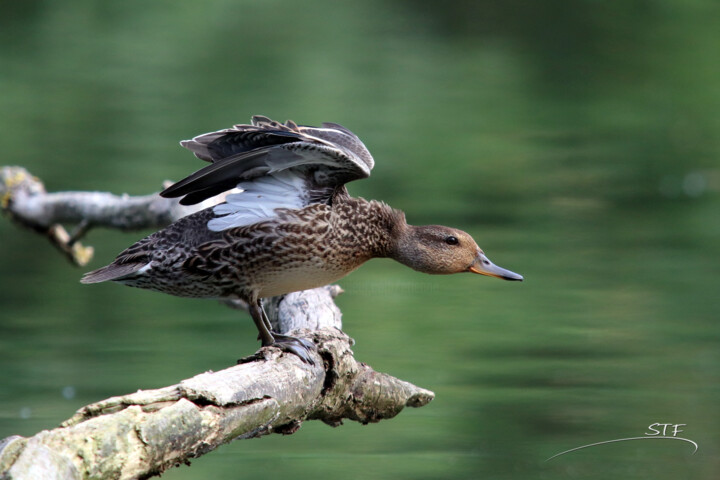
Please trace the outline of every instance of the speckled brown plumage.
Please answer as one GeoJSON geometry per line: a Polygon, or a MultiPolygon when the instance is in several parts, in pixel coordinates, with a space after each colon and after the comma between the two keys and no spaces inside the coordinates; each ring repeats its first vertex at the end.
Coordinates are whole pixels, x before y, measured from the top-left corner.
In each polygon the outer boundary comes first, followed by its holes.
{"type": "Polygon", "coordinates": [[[230,129],[199,136],[181,144],[211,164],[165,190],[164,196],[184,196],[183,203],[195,203],[236,186],[239,192],[226,197],[226,202],[186,217],[136,243],[120,254],[112,264],[84,275],[83,283],[95,283],[110,280],[132,286],[185,297],[241,299],[247,302],[264,345],[276,344],[311,362],[307,351],[311,346],[297,339],[272,334],[261,304],[261,298],[322,286],[342,278],[371,258],[390,257],[423,273],[442,274],[472,272],[512,280],[522,280],[521,276],[493,265],[466,232],[442,226],[413,226],[406,223],[404,214],[380,202],[349,197],[344,183],[368,176],[374,161],[360,140],[348,130],[336,124],[323,124],[321,128],[300,126],[292,122],[280,124],[264,117],[254,117],[251,125],[238,125],[230,129]]]}
{"type": "Polygon", "coordinates": [[[115,280],[123,284],[184,297],[211,298],[239,298],[247,301],[325,285],[343,277],[371,258],[388,256],[391,249],[393,227],[404,224],[404,214],[380,202],[353,198],[343,191],[336,195],[332,205],[314,204],[299,210],[282,210],[276,219],[214,233],[204,227],[212,213],[210,208],[186,217],[138,242],[120,254],[113,264],[85,276],[85,282],[90,283],[112,273],[116,265],[131,266],[135,271],[115,280]],[[145,272],[137,273],[146,265],[151,267],[145,272]]]}

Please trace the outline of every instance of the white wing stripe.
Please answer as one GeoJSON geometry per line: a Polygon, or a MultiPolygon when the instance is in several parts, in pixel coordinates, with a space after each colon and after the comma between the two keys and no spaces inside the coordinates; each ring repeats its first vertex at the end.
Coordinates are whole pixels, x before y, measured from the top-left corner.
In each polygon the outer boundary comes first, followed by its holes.
{"type": "Polygon", "coordinates": [[[288,170],[284,170],[250,181],[240,182],[237,186],[242,192],[228,195],[225,203],[215,206],[213,210],[216,215],[223,215],[208,221],[208,228],[213,231],[219,231],[249,225],[276,217],[275,209],[282,208],[299,209],[307,205],[306,181],[299,173],[288,170]]]}

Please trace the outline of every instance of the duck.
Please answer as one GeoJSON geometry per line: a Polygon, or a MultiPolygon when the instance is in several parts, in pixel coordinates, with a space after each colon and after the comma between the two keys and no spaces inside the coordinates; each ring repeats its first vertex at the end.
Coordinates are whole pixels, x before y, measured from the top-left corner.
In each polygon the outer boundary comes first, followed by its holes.
{"type": "Polygon", "coordinates": [[[319,127],[299,125],[290,120],[281,123],[257,114],[250,123],[200,135],[179,143],[208,165],[166,188],[160,195],[167,198],[179,198],[182,205],[193,205],[224,193],[224,201],[182,218],[125,249],[108,265],[85,274],[80,281],[87,284],[109,281],[177,296],[246,302],[263,347],[275,346],[296,355],[306,363],[312,363],[313,344],[307,340],[274,332],[263,308],[263,299],[292,292],[320,287],[339,280],[372,258],[390,258],[417,271],[428,274],[472,273],[512,281],[523,281],[523,276],[493,264],[470,235],[462,230],[439,225],[416,226],[407,223],[405,213],[380,201],[349,196],[346,183],[369,177],[375,161],[361,140],[352,132],[339,124],[326,122],[319,127]]]}

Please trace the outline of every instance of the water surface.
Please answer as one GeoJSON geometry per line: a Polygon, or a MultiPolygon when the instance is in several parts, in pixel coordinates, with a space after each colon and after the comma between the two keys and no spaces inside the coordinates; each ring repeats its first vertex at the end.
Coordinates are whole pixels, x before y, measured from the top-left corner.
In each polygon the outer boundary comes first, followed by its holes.
{"type": "MultiPolygon", "coordinates": [[[[718,8],[713,2],[451,2],[364,2],[360,4],[214,1],[109,4],[30,2],[7,5],[0,30],[0,144],[5,164],[20,164],[44,180],[49,190],[102,190],[142,194],[159,190],[163,180],[180,178],[201,165],[176,144],[180,139],[245,121],[257,113],[307,124],[334,120],[358,133],[378,162],[371,179],[350,185],[351,193],[384,200],[405,211],[411,224],[444,223],[470,232],[494,262],[526,276],[522,284],[469,275],[427,277],[387,260],[375,260],[339,283],[347,292],[337,299],[359,360],[437,393],[432,404],[373,426],[349,423],[336,429],[311,421],[293,436],[236,442],[163,476],[168,479],[213,478],[448,478],[718,478],[720,437],[720,337],[718,293],[720,222],[718,148],[720,85],[718,8]],[[685,425],[682,435],[699,443],[698,453],[682,441],[625,442],[589,448],[545,462],[553,454],[589,443],[644,435],[655,422],[685,425]]],[[[250,318],[211,302],[175,298],[115,285],[80,286],[81,270],[69,266],[44,240],[5,221],[0,223],[0,438],[54,427],[81,406],[113,395],[168,385],[208,369],[221,369],[257,347],[250,318]]],[[[95,269],[147,232],[95,231],[86,240],[96,247],[95,269]]]]}

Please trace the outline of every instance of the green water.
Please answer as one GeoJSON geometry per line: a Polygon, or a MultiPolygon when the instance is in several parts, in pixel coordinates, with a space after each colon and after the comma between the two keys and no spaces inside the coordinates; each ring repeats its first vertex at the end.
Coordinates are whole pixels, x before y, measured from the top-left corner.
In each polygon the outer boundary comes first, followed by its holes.
{"type": "MultiPolygon", "coordinates": [[[[522,284],[469,275],[430,278],[385,260],[373,261],[341,282],[347,293],[337,298],[358,359],[437,393],[435,402],[377,425],[348,424],[336,429],[311,421],[293,436],[236,442],[162,476],[171,480],[196,478],[375,478],[410,479],[465,478],[530,479],[591,478],[716,479],[720,473],[720,336],[718,294],[720,267],[720,121],[719,4],[710,1],[602,2],[356,2],[134,1],[28,1],[5,4],[0,22],[0,164],[21,164],[45,181],[49,190],[102,190],[142,194],[158,190],[164,179],[179,179],[201,165],[176,141],[241,122],[258,113],[308,124],[337,121],[359,134],[378,162],[371,179],[350,185],[352,194],[381,199],[406,211],[410,223],[443,223],[469,231],[495,263],[526,276],[522,284]],[[555,453],[596,442],[644,435],[652,423],[685,424],[682,435],[700,446],[665,440],[619,442],[585,449],[544,462],[555,453]]],[[[257,347],[250,319],[212,302],[180,299],[114,285],[81,286],[81,270],[69,266],[43,239],[2,220],[0,232],[0,437],[52,428],[86,403],[144,388],[165,386],[205,370],[222,368],[257,347]]],[[[96,247],[95,269],[145,233],[97,230],[86,239],[96,247]]]]}

